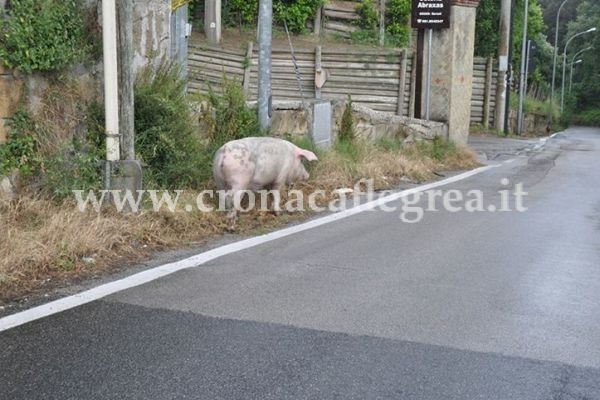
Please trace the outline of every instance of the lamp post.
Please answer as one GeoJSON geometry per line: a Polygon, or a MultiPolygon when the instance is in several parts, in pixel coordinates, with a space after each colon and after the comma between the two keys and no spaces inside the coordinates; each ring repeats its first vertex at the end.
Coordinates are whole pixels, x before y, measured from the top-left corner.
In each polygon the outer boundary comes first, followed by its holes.
{"type": "Polygon", "coordinates": [[[583,61],[582,59],[575,62],[578,56],[585,52],[593,49],[594,47],[593,46],[589,46],[577,52],[573,57],[571,63],[570,77],[569,84],[569,92],[571,92],[572,82],[573,66],[574,64],[578,64],[583,61]]]}
{"type": "Polygon", "coordinates": [[[566,62],[566,58],[567,50],[568,46],[573,39],[581,35],[592,32],[596,31],[596,27],[593,27],[585,31],[581,32],[580,32],[570,37],[567,41],[564,48],[563,55],[563,66],[562,77],[561,100],[561,114],[564,110],[564,94],[565,84],[566,62]]]}
{"type": "Polygon", "coordinates": [[[568,0],[564,0],[559,7],[556,18],[555,35],[554,47],[553,62],[553,69],[551,87],[551,103],[554,99],[555,87],[556,64],[558,53],[558,35],[560,15],[562,9],[565,4],[568,0]]]}
{"type": "Polygon", "coordinates": [[[579,60],[571,62],[570,66],[570,70],[569,89],[569,94],[571,91],[572,83],[573,69],[574,65],[579,64],[583,62],[583,59],[579,59],[579,60]]]}
{"type": "Polygon", "coordinates": [[[591,50],[595,47],[592,46],[589,46],[577,52],[573,57],[571,63],[572,63],[576,60],[578,56],[582,54],[583,52],[591,50]]]}

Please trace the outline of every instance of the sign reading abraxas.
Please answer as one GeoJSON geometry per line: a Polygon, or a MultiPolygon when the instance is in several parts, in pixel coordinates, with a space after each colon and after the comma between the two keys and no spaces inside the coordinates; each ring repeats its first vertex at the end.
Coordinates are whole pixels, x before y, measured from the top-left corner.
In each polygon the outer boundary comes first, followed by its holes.
{"type": "Polygon", "coordinates": [[[422,29],[432,29],[447,28],[449,27],[450,13],[450,0],[412,0],[412,15],[411,24],[413,28],[422,29]]]}

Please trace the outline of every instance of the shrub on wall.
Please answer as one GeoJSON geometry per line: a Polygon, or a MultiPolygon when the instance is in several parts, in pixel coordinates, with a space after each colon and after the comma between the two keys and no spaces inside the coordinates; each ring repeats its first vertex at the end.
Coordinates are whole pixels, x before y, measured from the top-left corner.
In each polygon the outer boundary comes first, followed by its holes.
{"type": "Polygon", "coordinates": [[[200,138],[194,130],[190,113],[190,106],[187,100],[185,89],[186,81],[181,78],[181,69],[177,64],[163,62],[156,71],[149,66],[142,69],[136,78],[134,89],[135,113],[135,140],[136,154],[145,166],[144,171],[144,180],[147,184],[165,188],[173,188],[197,186],[202,182],[202,172],[199,168],[195,158],[202,152],[200,138]]]}
{"type": "Polygon", "coordinates": [[[411,4],[409,0],[390,0],[386,8],[386,31],[390,38],[390,42],[400,47],[404,46],[408,43],[411,32],[409,23],[409,19],[411,14],[411,4]]]}
{"type": "MultiPolygon", "coordinates": [[[[385,16],[385,39],[386,45],[398,47],[406,46],[409,40],[410,34],[409,18],[411,11],[411,5],[410,0],[388,0],[386,3],[385,16]]],[[[351,38],[354,42],[368,44],[377,44],[379,41],[379,16],[378,1],[374,0],[363,0],[356,7],[356,11],[359,17],[356,23],[361,29],[356,30],[351,34],[351,38]]]]}
{"type": "Polygon", "coordinates": [[[356,11],[359,16],[357,22],[360,27],[364,29],[374,29],[378,26],[379,20],[379,13],[373,0],[364,0],[356,6],[356,11]]]}
{"type": "Polygon", "coordinates": [[[81,57],[85,53],[84,36],[85,19],[79,1],[73,0],[13,0],[0,21],[0,59],[9,67],[28,73],[35,71],[51,71],[58,70],[67,66],[81,57]]]}
{"type": "Polygon", "coordinates": [[[275,0],[273,4],[274,20],[282,25],[286,23],[290,31],[296,33],[303,33],[306,29],[306,24],[308,20],[313,18],[316,13],[317,9],[323,5],[323,0],[298,0],[294,1],[288,0],[275,0]]]}
{"type": "MultiPolygon", "coordinates": [[[[281,26],[286,22],[290,31],[296,33],[301,33],[305,31],[307,21],[315,16],[317,9],[324,4],[324,0],[273,0],[273,20],[281,26]]],[[[223,12],[225,23],[232,26],[239,25],[253,25],[257,23],[259,0],[230,0],[225,3],[223,12]]]]}

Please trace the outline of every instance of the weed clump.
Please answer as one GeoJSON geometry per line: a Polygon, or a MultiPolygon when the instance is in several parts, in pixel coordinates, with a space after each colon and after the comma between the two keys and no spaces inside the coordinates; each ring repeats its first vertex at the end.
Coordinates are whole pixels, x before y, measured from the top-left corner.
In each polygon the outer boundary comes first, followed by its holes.
{"type": "Polygon", "coordinates": [[[186,81],[182,78],[180,66],[173,63],[164,62],[155,70],[148,66],[139,73],[134,86],[135,118],[135,143],[136,153],[143,165],[145,186],[156,186],[164,188],[188,187],[199,186],[203,180],[203,174],[198,170],[197,159],[202,150],[201,140],[193,125],[190,106],[186,96],[186,81]]]}

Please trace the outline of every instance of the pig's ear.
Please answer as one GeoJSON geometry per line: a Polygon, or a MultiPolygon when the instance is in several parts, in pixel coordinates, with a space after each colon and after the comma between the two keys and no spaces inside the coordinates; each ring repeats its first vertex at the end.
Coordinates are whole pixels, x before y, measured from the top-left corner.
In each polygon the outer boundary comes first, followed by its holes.
{"type": "Polygon", "coordinates": [[[317,157],[313,152],[299,148],[296,148],[295,153],[296,153],[296,157],[303,157],[309,161],[315,161],[319,159],[317,157]]]}

